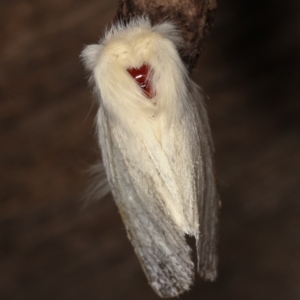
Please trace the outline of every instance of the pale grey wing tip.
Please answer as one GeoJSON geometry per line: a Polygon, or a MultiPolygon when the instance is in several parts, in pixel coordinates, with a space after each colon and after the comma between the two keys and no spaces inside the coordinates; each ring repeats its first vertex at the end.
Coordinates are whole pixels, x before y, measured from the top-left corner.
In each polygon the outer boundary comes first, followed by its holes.
{"type": "Polygon", "coordinates": [[[162,298],[172,298],[177,297],[184,293],[185,292],[189,291],[192,285],[194,280],[190,278],[182,282],[178,285],[173,285],[175,284],[169,285],[162,285],[155,281],[154,282],[150,282],[150,285],[155,292],[162,298]]]}
{"type": "MultiPolygon", "coordinates": [[[[177,297],[186,292],[189,291],[194,282],[194,276],[188,277],[183,280],[179,281],[175,285],[173,281],[172,284],[162,284],[156,281],[149,282],[153,290],[162,298],[172,298],[177,297]]],[[[203,256],[203,260],[199,262],[198,269],[199,274],[204,280],[209,281],[215,281],[217,277],[217,273],[218,257],[216,254],[211,254],[211,253],[204,257],[203,256]]],[[[159,275],[160,280],[165,277],[164,275],[159,275]]]]}
{"type": "Polygon", "coordinates": [[[199,266],[198,267],[198,272],[200,276],[201,277],[205,280],[210,281],[215,281],[217,277],[217,271],[218,259],[217,255],[210,255],[212,256],[208,257],[206,261],[202,263],[200,262],[199,266]]]}
{"type": "Polygon", "coordinates": [[[135,248],[136,253],[146,276],[149,284],[155,292],[158,295],[162,298],[170,298],[177,297],[187,291],[192,287],[195,278],[194,265],[188,253],[189,248],[184,244],[182,244],[183,248],[181,247],[173,252],[165,252],[164,248],[156,247],[152,250],[150,255],[148,246],[145,250],[144,246],[138,250],[135,248]],[[147,254],[146,256],[141,256],[140,253],[147,254]]]}
{"type": "Polygon", "coordinates": [[[151,285],[152,288],[157,294],[160,298],[166,299],[178,297],[189,290],[190,290],[190,288],[177,291],[173,292],[165,291],[161,291],[155,290],[155,288],[151,285]]]}
{"type": "Polygon", "coordinates": [[[208,281],[215,281],[217,277],[218,259],[217,250],[216,252],[217,247],[217,243],[215,239],[214,243],[202,243],[199,248],[200,250],[198,254],[198,272],[201,278],[208,281]]]}
{"type": "Polygon", "coordinates": [[[178,290],[168,289],[161,289],[159,290],[155,288],[155,285],[151,284],[150,284],[152,288],[157,294],[160,298],[164,298],[165,299],[177,297],[186,292],[189,290],[190,290],[190,286],[187,288],[182,289],[178,290]]]}
{"type": "Polygon", "coordinates": [[[157,257],[150,261],[145,261],[138,256],[144,271],[149,283],[153,290],[162,298],[170,298],[177,297],[190,289],[194,282],[195,273],[194,272],[194,267],[193,263],[187,253],[180,258],[172,255],[163,256],[159,258],[157,257]]]}

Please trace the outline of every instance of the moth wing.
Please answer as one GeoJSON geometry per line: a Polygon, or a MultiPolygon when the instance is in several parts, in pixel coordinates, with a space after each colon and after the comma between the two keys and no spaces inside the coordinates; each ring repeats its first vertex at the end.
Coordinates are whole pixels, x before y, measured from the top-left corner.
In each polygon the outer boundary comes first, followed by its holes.
{"type": "MultiPolygon", "coordinates": [[[[165,209],[155,185],[151,182],[151,178],[144,173],[142,165],[131,164],[130,157],[121,147],[126,143],[118,132],[114,131],[105,113],[104,109],[100,107],[97,118],[98,126],[98,134],[104,163],[109,181],[112,187],[112,191],[127,231],[128,236],[133,246],[151,286],[162,297],[174,297],[189,289],[194,277],[194,267],[190,257],[190,249],[186,243],[184,233],[175,225],[165,209]],[[140,185],[137,185],[135,181],[137,175],[140,179],[140,185]]],[[[151,163],[150,153],[147,163],[151,163]]],[[[142,152],[147,153],[146,147],[142,152]]],[[[152,163],[155,170],[154,161],[152,163]]]]}
{"type": "Polygon", "coordinates": [[[217,268],[218,258],[217,253],[218,231],[218,225],[219,199],[215,179],[212,154],[213,150],[213,146],[207,113],[202,100],[206,97],[196,84],[192,83],[191,87],[193,104],[195,107],[195,114],[198,136],[198,142],[200,146],[194,153],[194,162],[199,161],[195,170],[198,209],[199,213],[199,220],[200,234],[197,241],[198,271],[201,277],[207,280],[214,280],[217,275],[217,268]]]}

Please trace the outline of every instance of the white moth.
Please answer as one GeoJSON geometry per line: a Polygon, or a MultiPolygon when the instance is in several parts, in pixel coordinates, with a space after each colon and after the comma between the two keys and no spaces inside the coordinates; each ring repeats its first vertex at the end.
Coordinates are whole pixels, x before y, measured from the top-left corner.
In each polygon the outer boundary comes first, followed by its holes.
{"type": "Polygon", "coordinates": [[[152,27],[147,18],[136,18],[126,25],[118,23],[109,30],[99,44],[87,46],[82,54],[85,65],[90,72],[100,104],[96,120],[98,137],[105,169],[109,184],[127,230],[128,235],[151,286],[162,297],[174,297],[189,289],[194,280],[194,266],[185,237],[189,235],[195,237],[196,241],[199,273],[205,279],[214,280],[216,276],[217,258],[216,252],[218,205],[216,186],[213,171],[211,138],[207,115],[203,103],[203,97],[195,83],[189,77],[187,71],[178,53],[178,48],[183,44],[178,32],[169,21],[152,27]]]}

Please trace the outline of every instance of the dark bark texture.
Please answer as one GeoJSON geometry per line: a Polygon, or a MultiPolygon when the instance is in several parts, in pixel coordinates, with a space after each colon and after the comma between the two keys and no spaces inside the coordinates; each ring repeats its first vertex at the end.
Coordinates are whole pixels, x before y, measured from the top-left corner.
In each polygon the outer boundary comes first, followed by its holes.
{"type": "Polygon", "coordinates": [[[203,47],[203,39],[210,29],[213,22],[213,16],[217,5],[216,0],[173,0],[169,1],[153,0],[149,1],[145,0],[121,0],[119,6],[118,11],[116,16],[116,20],[121,20],[127,22],[134,17],[144,15],[148,15],[152,23],[155,24],[166,20],[171,21],[175,24],[180,31],[184,41],[184,46],[180,50],[180,54],[189,71],[191,71],[195,64],[197,59],[201,52],[203,47]]]}

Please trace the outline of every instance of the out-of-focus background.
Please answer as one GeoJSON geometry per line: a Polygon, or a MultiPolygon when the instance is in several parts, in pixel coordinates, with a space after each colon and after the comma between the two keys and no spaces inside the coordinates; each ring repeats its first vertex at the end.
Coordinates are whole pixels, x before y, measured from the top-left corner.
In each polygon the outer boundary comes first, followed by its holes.
{"type": "MultiPolygon", "coordinates": [[[[84,207],[81,199],[89,182],[87,169],[99,156],[95,141],[93,121],[96,110],[79,55],[84,45],[96,42],[116,12],[117,0],[46,0],[22,1],[10,0],[0,2],[0,183],[0,300],[105,299],[158,299],[149,286],[127,237],[119,214],[111,196],[84,207]]],[[[206,47],[194,71],[193,77],[205,90],[210,97],[207,106],[211,122],[216,151],[216,164],[222,202],[219,276],[216,283],[204,283],[197,277],[195,287],[180,299],[231,300],[300,299],[300,141],[299,63],[300,49],[300,2],[293,0],[278,1],[220,0],[215,25],[206,41],[206,47]]]]}

